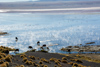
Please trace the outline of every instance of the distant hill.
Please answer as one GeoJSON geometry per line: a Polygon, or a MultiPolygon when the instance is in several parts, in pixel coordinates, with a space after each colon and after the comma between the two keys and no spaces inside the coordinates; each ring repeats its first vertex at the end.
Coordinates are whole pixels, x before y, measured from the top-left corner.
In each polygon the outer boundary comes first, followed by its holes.
{"type": "MultiPolygon", "coordinates": [[[[40,1],[96,1],[94,0],[37,0],[40,1]]],[[[100,0],[95,0],[98,1],[100,0]]]]}
{"type": "Polygon", "coordinates": [[[69,0],[38,0],[41,1],[71,1],[69,0]]]}

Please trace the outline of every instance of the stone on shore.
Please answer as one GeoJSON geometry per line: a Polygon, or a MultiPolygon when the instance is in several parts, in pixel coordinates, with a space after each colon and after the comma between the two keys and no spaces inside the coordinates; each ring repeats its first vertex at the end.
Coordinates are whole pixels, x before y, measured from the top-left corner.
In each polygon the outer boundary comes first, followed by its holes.
{"type": "Polygon", "coordinates": [[[9,34],[7,32],[0,32],[0,36],[1,35],[9,34]]]}

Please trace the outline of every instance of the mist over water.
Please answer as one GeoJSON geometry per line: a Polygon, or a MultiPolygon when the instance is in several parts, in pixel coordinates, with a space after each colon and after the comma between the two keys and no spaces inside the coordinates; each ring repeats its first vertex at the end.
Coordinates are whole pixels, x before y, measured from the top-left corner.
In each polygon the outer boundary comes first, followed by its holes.
{"type": "Polygon", "coordinates": [[[42,2],[47,1],[45,2],[52,1],[100,1],[98,0],[0,0],[0,2],[23,2],[34,1],[32,2],[36,1],[38,2],[42,2]]]}
{"type": "Polygon", "coordinates": [[[24,1],[22,2],[29,1],[40,1],[38,0],[0,0],[0,2],[21,2],[24,1]]]}
{"type": "Polygon", "coordinates": [[[19,48],[21,53],[28,50],[28,46],[33,46],[33,48],[38,48],[36,44],[38,40],[39,41],[41,42],[41,45],[46,44],[48,45],[53,44],[60,44],[57,46],[52,46],[48,48],[50,48],[50,52],[60,52],[60,50],[63,46],[64,47],[71,45],[74,45],[83,44],[83,45],[88,42],[96,42],[96,43],[92,45],[99,45],[100,43],[100,14],[78,14],[80,15],[72,14],[40,14],[22,13],[5,13],[1,13],[0,16],[0,31],[4,31],[9,33],[9,35],[7,36],[0,37],[0,45],[7,46],[13,46],[15,48],[19,48]],[[18,37],[18,42],[15,42],[15,37],[18,37]]]}

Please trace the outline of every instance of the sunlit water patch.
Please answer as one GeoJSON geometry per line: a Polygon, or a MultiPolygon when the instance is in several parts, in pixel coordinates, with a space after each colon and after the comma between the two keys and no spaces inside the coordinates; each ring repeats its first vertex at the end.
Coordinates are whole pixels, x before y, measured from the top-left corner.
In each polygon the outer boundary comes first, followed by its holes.
{"type": "Polygon", "coordinates": [[[0,31],[5,31],[9,33],[9,35],[7,36],[0,37],[0,45],[7,46],[13,46],[15,48],[19,48],[21,53],[28,50],[28,46],[30,46],[30,45],[37,49],[37,41],[40,41],[42,46],[44,44],[50,45],[57,44],[59,44],[56,46],[52,46],[48,48],[50,48],[50,52],[62,52],[59,50],[63,47],[65,47],[71,45],[84,44],[88,42],[97,42],[93,45],[99,45],[100,43],[100,15],[98,14],[81,14],[77,15],[73,14],[41,14],[30,14],[32,13],[23,14],[17,13],[13,14],[13,13],[8,14],[2,13],[4,14],[0,14],[0,31]],[[16,43],[15,38],[16,37],[18,37],[18,41],[16,43]]]}

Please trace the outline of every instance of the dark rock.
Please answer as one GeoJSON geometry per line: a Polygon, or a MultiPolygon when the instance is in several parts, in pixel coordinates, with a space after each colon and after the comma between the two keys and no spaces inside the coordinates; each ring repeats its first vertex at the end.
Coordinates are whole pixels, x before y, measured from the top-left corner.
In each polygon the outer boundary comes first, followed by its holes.
{"type": "Polygon", "coordinates": [[[9,34],[7,32],[0,32],[0,36],[1,35],[9,34]]]}

